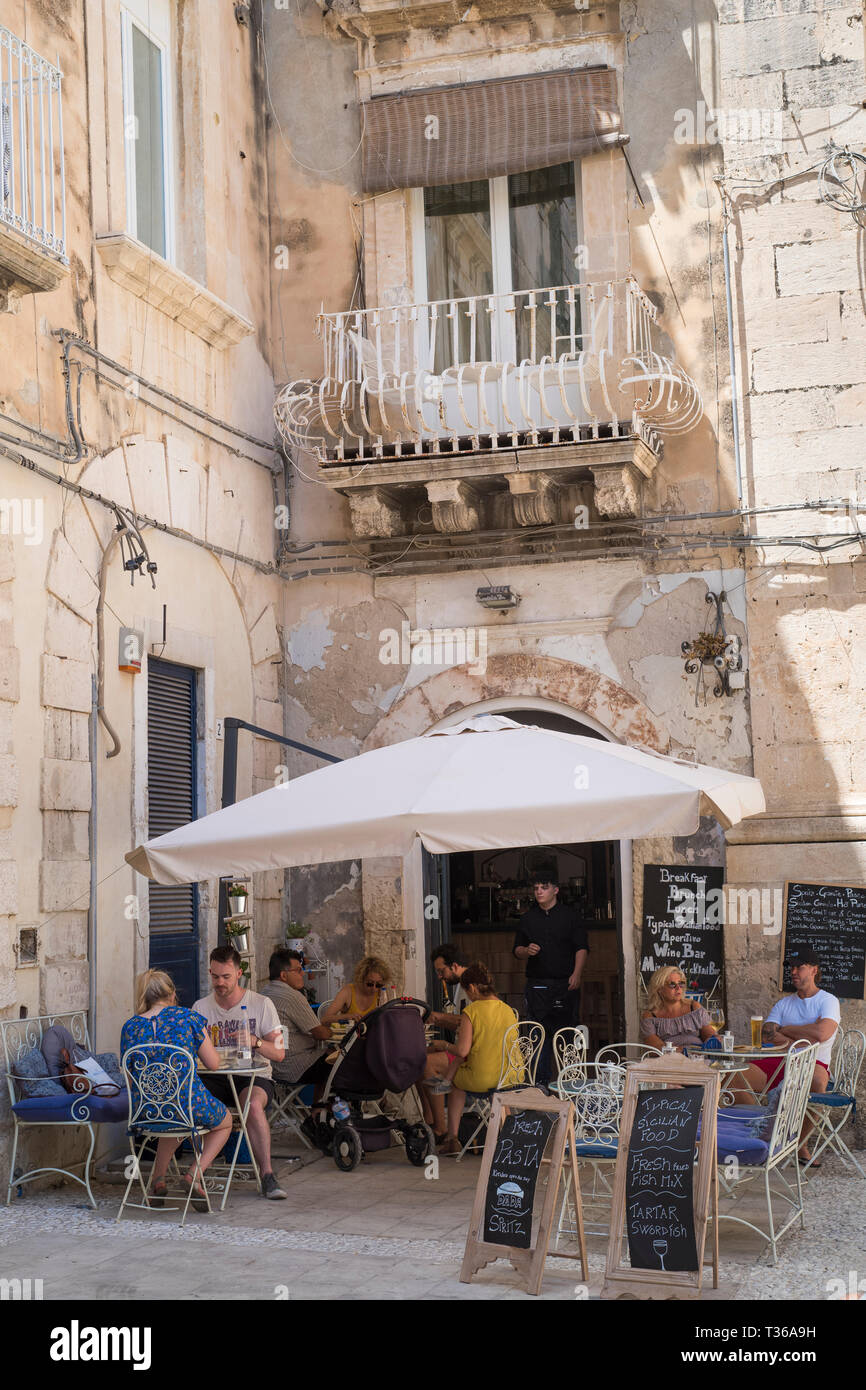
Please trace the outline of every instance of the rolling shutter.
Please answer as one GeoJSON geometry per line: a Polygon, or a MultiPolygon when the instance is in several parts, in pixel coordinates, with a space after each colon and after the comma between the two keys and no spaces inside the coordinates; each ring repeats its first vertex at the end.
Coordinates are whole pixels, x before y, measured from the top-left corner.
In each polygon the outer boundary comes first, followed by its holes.
{"type": "Polygon", "coordinates": [[[365,192],[470,182],[552,166],[604,148],[625,143],[618,95],[617,72],[611,68],[587,68],[377,96],[362,104],[362,185],[365,192]]]}
{"type": "MultiPolygon", "coordinates": [[[[192,669],[150,659],[148,666],[148,838],[159,836],[196,818],[196,746],[195,673],[192,669]]],[[[196,932],[197,896],[195,885],[159,885],[151,883],[149,887],[150,933],[174,932],[191,933],[196,932]]]]}

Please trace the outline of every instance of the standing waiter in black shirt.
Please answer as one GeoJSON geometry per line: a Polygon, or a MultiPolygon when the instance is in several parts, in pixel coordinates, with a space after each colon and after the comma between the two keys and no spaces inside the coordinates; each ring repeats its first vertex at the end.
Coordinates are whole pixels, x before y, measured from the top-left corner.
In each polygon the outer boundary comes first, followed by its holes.
{"type": "Polygon", "coordinates": [[[574,910],[558,902],[559,887],[545,871],[533,875],[535,904],[520,920],[515,937],[513,952],[515,958],[526,961],[526,983],[525,1014],[528,1019],[542,1024],[545,1030],[545,1044],[538,1064],[537,1082],[544,1085],[550,1079],[553,1035],[559,1028],[573,1026],[578,1022],[581,978],[589,950],[587,930],[578,920],[574,910]]]}

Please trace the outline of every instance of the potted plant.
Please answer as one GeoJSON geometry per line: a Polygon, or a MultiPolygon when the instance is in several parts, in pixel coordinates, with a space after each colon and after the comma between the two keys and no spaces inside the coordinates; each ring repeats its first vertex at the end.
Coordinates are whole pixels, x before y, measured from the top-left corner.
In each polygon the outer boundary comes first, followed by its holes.
{"type": "Polygon", "coordinates": [[[239,952],[246,952],[249,948],[249,941],[247,928],[244,924],[228,921],[226,924],[226,935],[230,944],[239,952]]]}
{"type": "Polygon", "coordinates": [[[246,882],[235,881],[229,884],[227,892],[231,916],[243,916],[246,912],[248,893],[248,886],[246,882]]]}
{"type": "Polygon", "coordinates": [[[286,944],[288,949],[293,950],[303,953],[305,939],[310,933],[312,929],[309,925],[294,921],[290,921],[287,925],[286,932],[286,944]]]}

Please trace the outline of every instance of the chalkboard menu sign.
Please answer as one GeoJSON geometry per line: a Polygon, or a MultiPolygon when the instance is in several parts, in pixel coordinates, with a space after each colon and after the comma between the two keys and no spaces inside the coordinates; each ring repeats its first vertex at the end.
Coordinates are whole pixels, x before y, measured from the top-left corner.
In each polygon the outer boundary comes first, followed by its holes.
{"type": "Polygon", "coordinates": [[[644,869],[643,915],[640,971],[647,977],[663,966],[670,965],[680,968],[690,982],[695,979],[701,989],[708,992],[717,982],[723,970],[723,926],[724,914],[723,893],[724,869],[716,867],[646,864],[644,869]]]}
{"type": "Polygon", "coordinates": [[[461,1282],[467,1283],[488,1264],[504,1257],[525,1278],[527,1293],[540,1294],[545,1262],[557,1202],[569,1200],[576,1220],[577,1254],[557,1248],[557,1259],[580,1259],[584,1283],[587,1279],[586,1249],[574,1127],[574,1107],[571,1101],[554,1098],[532,1086],[497,1093],[493,1099],[460,1275],[461,1282]],[[540,1213],[533,1224],[536,1187],[543,1164],[545,1176],[540,1213]]]}
{"type": "Polygon", "coordinates": [[[632,1268],[672,1271],[698,1271],[693,1199],[693,1181],[695,1146],[704,1092],[699,1086],[689,1086],[674,1090],[647,1091],[638,1095],[629,1146],[626,1182],[626,1227],[632,1268]]]}
{"type": "Polygon", "coordinates": [[[523,1249],[531,1248],[532,1218],[536,1183],[544,1150],[554,1123],[554,1115],[519,1110],[509,1114],[501,1127],[488,1177],[485,1199],[483,1239],[490,1243],[523,1249]]]}
{"type": "Polygon", "coordinates": [[[806,883],[790,881],[785,884],[785,903],[780,986],[785,991],[792,990],[791,963],[798,950],[808,947],[816,951],[821,961],[821,987],[840,998],[863,999],[866,993],[866,885],[806,883]]]}
{"type": "Polygon", "coordinates": [[[702,1059],[694,1060],[675,1052],[629,1066],[626,1075],[610,1219],[608,1251],[602,1298],[701,1298],[709,1223],[712,1218],[711,1262],[714,1288],[718,1288],[717,1108],[721,1076],[702,1059]],[[628,1238],[628,1264],[623,1248],[623,1228],[628,1238]]]}

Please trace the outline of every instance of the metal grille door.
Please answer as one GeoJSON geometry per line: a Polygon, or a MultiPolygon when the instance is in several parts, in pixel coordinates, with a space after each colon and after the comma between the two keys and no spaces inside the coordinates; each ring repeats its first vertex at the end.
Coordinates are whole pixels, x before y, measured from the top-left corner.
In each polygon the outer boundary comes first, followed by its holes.
{"type": "MultiPolygon", "coordinates": [[[[195,670],[153,659],[148,662],[148,834],[151,839],[187,823],[197,817],[196,790],[197,784],[195,670]]],[[[198,946],[198,894],[196,885],[165,886],[149,883],[150,967],[170,972],[177,987],[179,1002],[188,1007],[199,997],[198,946]]]]}

